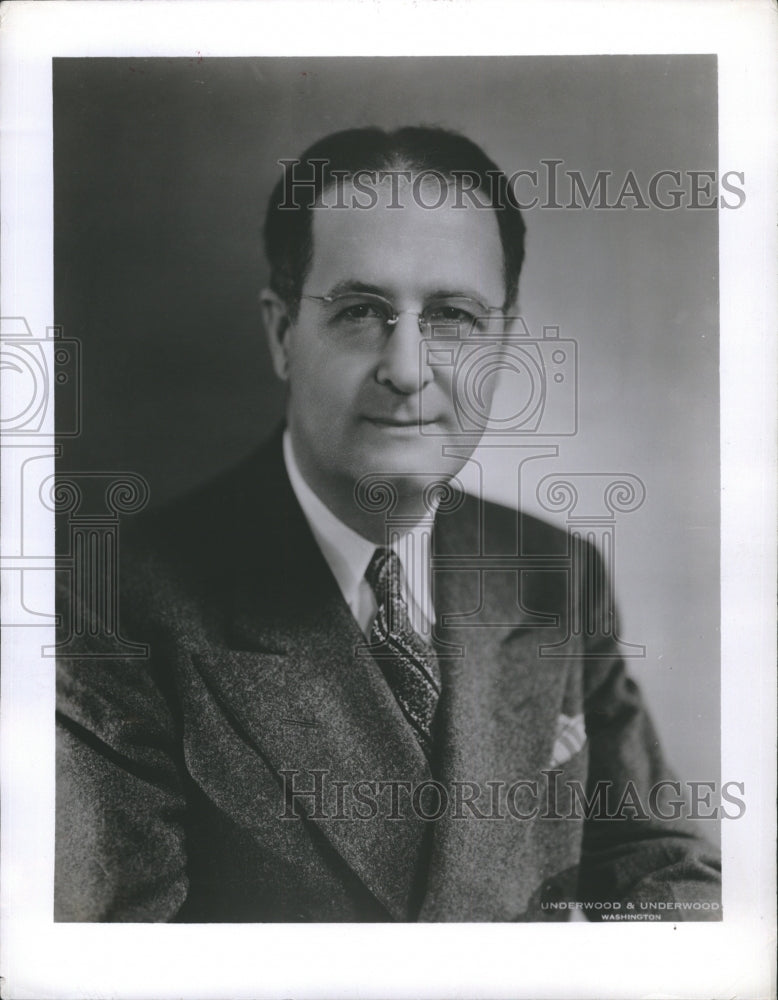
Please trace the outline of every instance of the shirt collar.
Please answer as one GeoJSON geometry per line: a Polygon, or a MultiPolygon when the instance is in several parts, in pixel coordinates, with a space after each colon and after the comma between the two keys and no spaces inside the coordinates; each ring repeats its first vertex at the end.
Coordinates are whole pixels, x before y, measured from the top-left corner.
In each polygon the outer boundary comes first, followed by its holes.
{"type": "MultiPolygon", "coordinates": [[[[364,575],[376,548],[375,544],[362,536],[340,520],[313,491],[302,476],[293,451],[290,434],[287,428],[283,436],[283,456],[292,488],[318,545],[330,568],[346,601],[352,609],[358,604],[360,587],[366,586],[364,575]]],[[[434,617],[430,596],[430,570],[427,546],[423,544],[423,536],[428,536],[435,511],[395,540],[392,546],[400,558],[405,575],[405,585],[409,595],[417,607],[424,610],[424,617],[433,623],[434,617]],[[426,554],[426,559],[409,558],[409,553],[426,554]]]]}

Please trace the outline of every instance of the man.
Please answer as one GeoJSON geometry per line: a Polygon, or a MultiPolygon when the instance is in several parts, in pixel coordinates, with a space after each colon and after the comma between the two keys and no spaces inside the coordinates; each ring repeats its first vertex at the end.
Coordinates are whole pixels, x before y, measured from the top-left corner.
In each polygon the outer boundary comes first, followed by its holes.
{"type": "MultiPolygon", "coordinates": [[[[439,129],[407,128],[391,133],[365,128],[329,136],[288,167],[272,195],[265,232],[272,286],[260,297],[273,363],[288,389],[286,428],[240,467],[147,520],[122,549],[122,628],[151,649],[149,659],[101,660],[85,642],[83,657],[60,664],[56,914],[61,920],[308,921],[504,921],[566,918],[575,904],[597,915],[645,906],[704,904],[693,916],[717,913],[717,859],[656,790],[673,789],[638,692],[624,673],[613,628],[581,630],[570,645],[572,617],[603,622],[610,605],[597,555],[587,547],[570,573],[570,538],[547,524],[460,492],[457,477],[483,432],[463,423],[462,370],[486,351],[499,358],[512,335],[525,228],[502,173],[473,142],[439,129]]],[[[484,379],[473,394],[488,410],[494,380],[484,379]]]]}

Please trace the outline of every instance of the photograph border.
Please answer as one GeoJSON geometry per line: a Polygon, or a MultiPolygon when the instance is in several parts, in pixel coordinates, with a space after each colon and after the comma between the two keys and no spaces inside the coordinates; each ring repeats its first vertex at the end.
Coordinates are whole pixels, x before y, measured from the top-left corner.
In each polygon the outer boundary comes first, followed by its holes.
{"type": "MultiPolygon", "coordinates": [[[[720,212],[722,543],[722,780],[744,781],[747,810],[741,821],[723,826],[724,918],[721,924],[561,925],[349,925],[346,935],[340,925],[70,925],[53,923],[53,660],[40,657],[41,633],[54,642],[52,629],[2,631],[2,917],[4,996],[231,997],[325,996],[623,997],[653,995],[756,998],[769,995],[774,924],[775,649],[775,339],[778,194],[776,9],[768,2],[695,1],[491,3],[450,2],[237,3],[201,2],[55,2],[47,4],[7,3],[0,8],[0,152],[2,229],[0,315],[24,317],[33,331],[54,327],[53,294],[51,59],[56,56],[405,55],[559,55],[588,53],[716,53],[719,61],[719,161],[744,171],[748,197],[740,212],[720,212]],[[333,36],[331,24],[350,25],[333,36]]],[[[13,555],[20,517],[13,488],[5,491],[2,513],[3,556],[13,555]]],[[[54,468],[56,445],[51,422],[41,429],[41,456],[54,468]]],[[[19,454],[6,445],[2,455],[3,483],[14,483],[19,454]]],[[[53,573],[41,573],[39,593],[45,607],[53,608],[53,573]]],[[[35,526],[53,552],[53,513],[35,526]]]]}

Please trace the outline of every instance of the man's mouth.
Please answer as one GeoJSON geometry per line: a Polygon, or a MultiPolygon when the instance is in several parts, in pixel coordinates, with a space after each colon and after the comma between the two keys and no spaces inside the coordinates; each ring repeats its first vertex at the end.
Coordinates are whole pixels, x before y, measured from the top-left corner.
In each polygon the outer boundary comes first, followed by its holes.
{"type": "Polygon", "coordinates": [[[437,419],[425,417],[385,416],[368,416],[364,419],[378,426],[404,428],[416,428],[429,425],[437,422],[437,419]]]}

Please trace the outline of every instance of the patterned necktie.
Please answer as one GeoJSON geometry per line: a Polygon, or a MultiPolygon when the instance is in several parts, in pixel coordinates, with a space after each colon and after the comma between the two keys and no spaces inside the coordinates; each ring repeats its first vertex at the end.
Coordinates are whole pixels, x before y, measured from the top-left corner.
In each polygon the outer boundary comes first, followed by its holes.
{"type": "Polygon", "coordinates": [[[377,548],[364,576],[376,595],[378,609],[370,634],[371,650],[423,750],[429,759],[432,751],[432,726],[441,688],[441,676],[435,650],[413,629],[401,588],[401,566],[399,558],[392,549],[377,548]]]}

